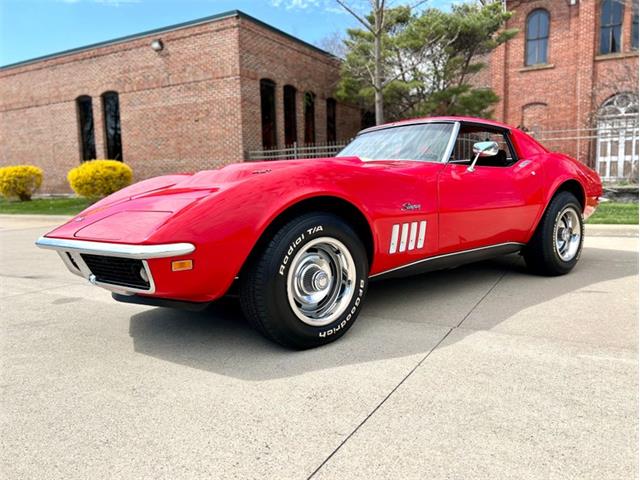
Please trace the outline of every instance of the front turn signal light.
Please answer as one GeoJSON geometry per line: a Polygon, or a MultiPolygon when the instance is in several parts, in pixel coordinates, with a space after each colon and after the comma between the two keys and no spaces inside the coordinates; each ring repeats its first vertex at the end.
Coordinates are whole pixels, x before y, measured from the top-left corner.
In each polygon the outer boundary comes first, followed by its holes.
{"type": "Polygon", "coordinates": [[[193,262],[191,259],[187,260],[171,261],[171,267],[173,272],[179,271],[192,270],[193,268],[193,262]]]}

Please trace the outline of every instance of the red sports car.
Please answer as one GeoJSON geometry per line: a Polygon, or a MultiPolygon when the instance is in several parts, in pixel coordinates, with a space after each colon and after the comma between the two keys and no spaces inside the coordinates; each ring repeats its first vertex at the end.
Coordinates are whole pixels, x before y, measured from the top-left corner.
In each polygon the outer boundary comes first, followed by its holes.
{"type": "Polygon", "coordinates": [[[137,183],[102,200],[38,240],[37,246],[57,250],[69,271],[111,291],[116,300],[141,304],[198,308],[223,296],[237,283],[242,309],[252,325],[272,340],[293,348],[310,348],[331,342],[344,334],[354,322],[362,306],[370,279],[412,274],[519,251],[532,271],[547,275],[567,274],[579,259],[583,242],[583,219],[595,211],[602,190],[599,175],[574,159],[548,150],[524,132],[496,122],[473,118],[439,117],[398,122],[366,129],[334,158],[233,164],[217,170],[154,178],[137,183]]]}

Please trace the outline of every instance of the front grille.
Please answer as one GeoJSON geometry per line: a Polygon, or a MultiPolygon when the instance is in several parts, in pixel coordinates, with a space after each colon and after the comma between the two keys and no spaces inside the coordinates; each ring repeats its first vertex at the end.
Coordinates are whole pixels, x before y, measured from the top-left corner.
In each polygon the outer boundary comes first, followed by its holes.
{"type": "Polygon", "coordinates": [[[106,256],[87,254],[81,254],[82,258],[98,282],[146,290],[150,290],[150,283],[141,277],[140,272],[144,267],[141,260],[117,257],[106,256]]]}

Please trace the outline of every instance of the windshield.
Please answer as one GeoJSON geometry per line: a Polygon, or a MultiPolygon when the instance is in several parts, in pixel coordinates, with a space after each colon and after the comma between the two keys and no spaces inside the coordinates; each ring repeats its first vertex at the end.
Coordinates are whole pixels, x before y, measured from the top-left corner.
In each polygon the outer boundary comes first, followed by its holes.
{"type": "Polygon", "coordinates": [[[341,157],[356,156],[364,160],[414,160],[428,162],[442,162],[455,124],[447,123],[430,123],[428,124],[416,124],[386,128],[365,133],[359,135],[336,156],[341,157]]]}

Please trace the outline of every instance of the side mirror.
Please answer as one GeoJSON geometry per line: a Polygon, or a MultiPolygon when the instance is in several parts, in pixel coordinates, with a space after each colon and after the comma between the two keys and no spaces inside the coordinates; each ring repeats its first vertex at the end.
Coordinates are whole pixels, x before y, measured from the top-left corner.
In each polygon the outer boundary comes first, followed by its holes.
{"type": "Polygon", "coordinates": [[[482,142],[478,142],[473,145],[473,153],[476,155],[471,165],[466,169],[470,172],[474,171],[477,160],[481,157],[485,157],[494,156],[498,154],[499,150],[499,146],[497,142],[491,141],[486,141],[482,142]]]}

